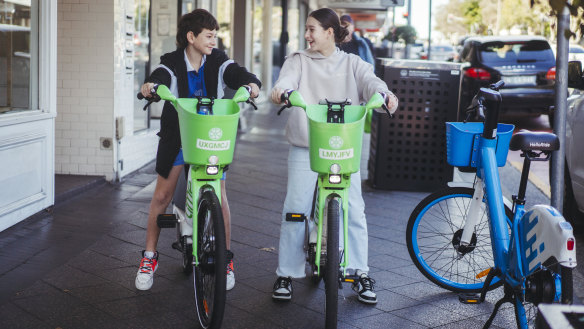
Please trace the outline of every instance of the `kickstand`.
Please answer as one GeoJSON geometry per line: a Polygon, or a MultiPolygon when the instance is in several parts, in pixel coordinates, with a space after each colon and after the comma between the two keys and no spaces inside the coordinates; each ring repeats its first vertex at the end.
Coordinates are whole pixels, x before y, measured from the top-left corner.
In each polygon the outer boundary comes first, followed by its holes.
{"type": "Polygon", "coordinates": [[[488,329],[492,323],[500,307],[506,302],[513,303],[514,301],[514,294],[512,288],[511,288],[506,285],[505,286],[505,294],[503,298],[502,298],[495,304],[494,309],[486,323],[484,324],[483,329],[488,329]]]}

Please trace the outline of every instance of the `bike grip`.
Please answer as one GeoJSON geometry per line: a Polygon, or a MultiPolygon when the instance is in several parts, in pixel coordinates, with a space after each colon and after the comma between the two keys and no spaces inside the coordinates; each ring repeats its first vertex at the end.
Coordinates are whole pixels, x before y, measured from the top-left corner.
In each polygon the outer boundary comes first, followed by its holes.
{"type": "Polygon", "coordinates": [[[477,107],[477,109],[476,118],[484,122],[485,118],[484,111],[484,106],[482,104],[477,107]]]}
{"type": "Polygon", "coordinates": [[[505,82],[503,80],[499,80],[499,81],[495,83],[490,85],[490,89],[497,91],[502,87],[504,86],[505,82]]]}
{"type": "Polygon", "coordinates": [[[141,100],[145,98],[140,91],[138,94],[137,92],[137,99],[141,100]]]}

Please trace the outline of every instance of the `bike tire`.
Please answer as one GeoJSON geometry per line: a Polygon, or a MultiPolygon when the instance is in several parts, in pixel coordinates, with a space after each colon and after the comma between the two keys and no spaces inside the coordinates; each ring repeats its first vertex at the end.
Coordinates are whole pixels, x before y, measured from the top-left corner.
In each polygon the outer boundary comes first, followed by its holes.
{"type": "Polygon", "coordinates": [[[327,209],[327,234],[326,261],[324,277],[325,283],[325,328],[330,329],[337,328],[338,306],[339,274],[339,234],[340,206],[338,200],[334,199],[329,201],[327,209]]]}
{"type": "Polygon", "coordinates": [[[226,243],[224,222],[220,204],[216,194],[212,191],[208,190],[203,193],[200,199],[197,217],[198,232],[197,243],[197,249],[199,264],[194,266],[194,294],[197,314],[201,327],[205,329],[210,328],[220,328],[223,318],[225,308],[226,294],[226,243]]]}
{"type": "MultiPolygon", "coordinates": [[[[408,221],[406,237],[409,254],[415,265],[424,276],[437,285],[448,290],[461,293],[480,292],[484,285],[485,275],[477,280],[476,275],[494,265],[490,236],[488,217],[485,211],[486,207],[482,208],[473,238],[476,237],[476,246],[461,257],[454,245],[455,236],[462,232],[463,225],[466,219],[466,213],[474,192],[474,188],[462,187],[447,187],[428,196],[418,204],[412,213],[408,221]]],[[[491,290],[501,285],[499,278],[494,278],[488,288],[491,290]]],[[[505,210],[508,220],[508,226],[513,215],[512,210],[505,206],[505,210]]]]}

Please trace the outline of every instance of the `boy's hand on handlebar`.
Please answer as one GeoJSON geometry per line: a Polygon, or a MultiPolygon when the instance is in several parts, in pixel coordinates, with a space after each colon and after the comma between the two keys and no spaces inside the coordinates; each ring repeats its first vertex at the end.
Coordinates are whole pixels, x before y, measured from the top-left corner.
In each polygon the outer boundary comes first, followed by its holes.
{"type": "Polygon", "coordinates": [[[152,96],[151,92],[154,88],[155,84],[153,83],[144,83],[141,87],[140,92],[141,90],[141,94],[146,98],[150,98],[152,96]]]}
{"type": "Polygon", "coordinates": [[[250,96],[253,98],[257,98],[259,96],[259,92],[260,90],[257,84],[253,83],[249,83],[248,85],[251,89],[250,96]]]}

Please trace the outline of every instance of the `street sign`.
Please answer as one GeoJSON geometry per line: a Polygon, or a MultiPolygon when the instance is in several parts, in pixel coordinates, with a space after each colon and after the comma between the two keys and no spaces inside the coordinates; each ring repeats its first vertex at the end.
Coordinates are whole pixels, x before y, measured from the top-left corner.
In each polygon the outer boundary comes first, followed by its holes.
{"type": "Polygon", "coordinates": [[[320,5],[332,8],[347,9],[374,10],[387,10],[388,7],[403,6],[404,4],[404,0],[326,0],[320,0],[319,3],[320,5]]]}

